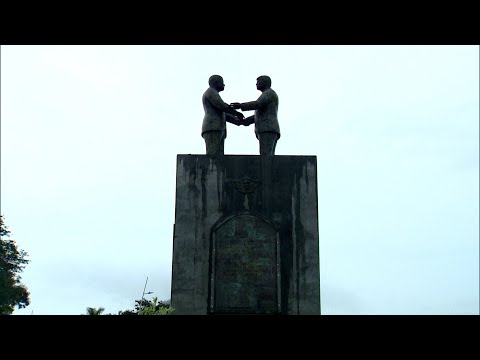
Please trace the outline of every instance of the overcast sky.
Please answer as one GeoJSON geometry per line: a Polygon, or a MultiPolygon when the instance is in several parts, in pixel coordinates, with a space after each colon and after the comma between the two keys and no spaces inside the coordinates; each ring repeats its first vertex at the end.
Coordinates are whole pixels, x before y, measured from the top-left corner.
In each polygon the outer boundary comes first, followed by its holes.
{"type": "MultiPolygon", "coordinates": [[[[205,46],[1,46],[1,211],[18,247],[28,252],[30,261],[23,274],[23,281],[31,293],[31,305],[13,314],[83,314],[87,307],[104,307],[107,314],[133,308],[135,300],[141,298],[147,276],[147,290],[162,300],[170,298],[172,247],[175,200],[176,154],[205,154],[205,143],[200,133],[204,113],[201,100],[211,74],[222,74],[226,87],[220,94],[225,102],[256,100],[260,94],[255,86],[258,75],[269,75],[280,102],[278,115],[282,136],[276,147],[276,155],[317,155],[321,296],[322,314],[479,314],[479,46],[205,46]]],[[[224,154],[259,155],[253,126],[239,127],[229,124],[224,154]]]]}

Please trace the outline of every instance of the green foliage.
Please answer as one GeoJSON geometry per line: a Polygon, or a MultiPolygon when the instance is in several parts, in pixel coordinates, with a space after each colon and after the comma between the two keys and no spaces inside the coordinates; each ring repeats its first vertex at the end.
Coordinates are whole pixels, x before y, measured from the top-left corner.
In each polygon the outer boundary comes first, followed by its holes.
{"type": "Polygon", "coordinates": [[[147,305],[142,307],[138,312],[139,315],[169,315],[173,313],[174,312],[174,308],[161,302],[158,302],[158,300],[155,296],[152,301],[147,305]]]}
{"type": "Polygon", "coordinates": [[[21,276],[19,275],[24,269],[29,260],[26,259],[27,253],[23,250],[18,250],[17,246],[14,240],[1,238],[4,236],[10,237],[10,232],[4,223],[3,215],[0,215],[0,315],[9,315],[13,313],[15,306],[19,308],[24,308],[30,304],[29,293],[26,287],[21,284],[21,276]]]}
{"type": "Polygon", "coordinates": [[[126,310],[124,311],[120,311],[119,310],[118,315],[138,315],[136,311],[130,310],[126,310]]]}
{"type": "Polygon", "coordinates": [[[87,307],[86,310],[87,311],[86,315],[101,315],[104,311],[105,309],[103,307],[95,308],[91,307],[87,307]]]}
{"type": "Polygon", "coordinates": [[[165,302],[159,301],[155,296],[152,301],[145,299],[137,300],[135,301],[136,305],[134,310],[119,311],[118,315],[169,315],[174,312],[174,308],[165,302]]]}
{"type": "Polygon", "coordinates": [[[170,315],[172,314],[174,310],[171,306],[157,309],[151,307],[147,307],[143,309],[143,310],[139,312],[139,315],[170,315]]]}

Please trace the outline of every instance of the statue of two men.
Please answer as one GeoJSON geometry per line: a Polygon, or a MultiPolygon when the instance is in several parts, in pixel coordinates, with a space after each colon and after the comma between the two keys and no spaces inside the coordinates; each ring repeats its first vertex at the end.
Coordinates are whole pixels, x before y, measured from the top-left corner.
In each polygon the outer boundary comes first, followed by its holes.
{"type": "Polygon", "coordinates": [[[278,109],[278,97],[275,91],[271,87],[271,81],[270,77],[263,75],[257,78],[256,88],[263,93],[257,100],[243,103],[236,102],[229,104],[225,103],[220,97],[219,92],[224,90],[225,86],[222,76],[216,75],[212,75],[209,79],[209,87],[203,95],[202,100],[205,113],[202,126],[202,136],[205,141],[207,155],[224,155],[224,143],[226,136],[226,123],[227,121],[238,126],[242,125],[247,126],[255,123],[255,132],[256,136],[259,141],[260,155],[274,155],[277,141],[280,137],[280,130],[277,117],[278,109]],[[236,111],[237,108],[243,111],[255,110],[254,115],[246,118],[241,112],[236,111]]]}

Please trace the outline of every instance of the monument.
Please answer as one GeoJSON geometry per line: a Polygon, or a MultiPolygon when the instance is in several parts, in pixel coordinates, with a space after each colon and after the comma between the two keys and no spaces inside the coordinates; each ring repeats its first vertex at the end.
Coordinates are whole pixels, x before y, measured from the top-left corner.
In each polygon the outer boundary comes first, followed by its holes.
{"type": "MultiPolygon", "coordinates": [[[[316,156],[298,156],[278,155],[264,153],[260,155],[199,155],[183,154],[177,155],[175,218],[173,244],[171,303],[175,310],[175,314],[236,314],[295,315],[320,314],[319,242],[318,235],[317,171],[316,156]]],[[[255,102],[230,104],[230,108],[255,109],[255,114],[250,122],[261,129],[262,113],[265,109],[260,99],[255,102]]],[[[280,137],[277,122],[278,133],[269,131],[266,137],[259,136],[260,131],[255,131],[260,143],[260,150],[275,151],[276,140],[280,137]]],[[[248,126],[250,120],[237,116],[237,121],[248,126]]],[[[273,105],[275,116],[279,98],[273,105]]]]}

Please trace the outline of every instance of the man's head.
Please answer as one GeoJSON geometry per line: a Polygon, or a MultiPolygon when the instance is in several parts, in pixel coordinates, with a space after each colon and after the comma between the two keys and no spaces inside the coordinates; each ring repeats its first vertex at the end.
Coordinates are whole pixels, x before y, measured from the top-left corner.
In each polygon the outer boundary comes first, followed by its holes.
{"type": "Polygon", "coordinates": [[[256,86],[258,90],[263,91],[271,87],[271,80],[269,76],[264,75],[257,77],[257,81],[256,86]]]}
{"type": "Polygon", "coordinates": [[[223,78],[219,75],[211,75],[208,82],[209,84],[209,86],[214,88],[219,92],[224,90],[225,86],[223,80],[223,78]]]}

